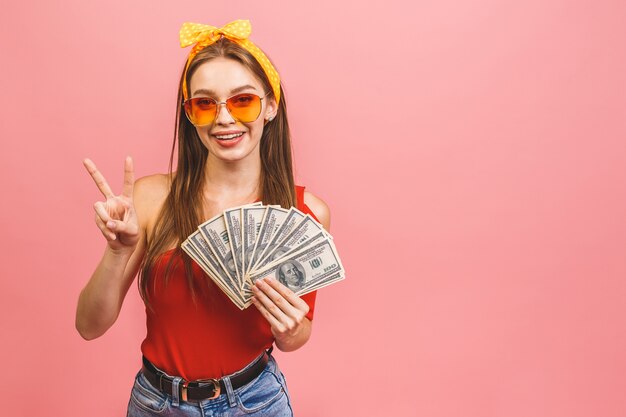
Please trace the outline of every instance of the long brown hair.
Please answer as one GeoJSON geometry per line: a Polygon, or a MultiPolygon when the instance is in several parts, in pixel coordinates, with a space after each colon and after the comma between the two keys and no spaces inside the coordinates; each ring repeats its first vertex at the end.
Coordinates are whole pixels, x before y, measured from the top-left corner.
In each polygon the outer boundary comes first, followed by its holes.
{"type": "MultiPolygon", "coordinates": [[[[204,221],[202,193],[205,177],[204,172],[208,151],[202,143],[194,126],[188,120],[182,108],[183,97],[182,82],[185,75],[183,70],[179,83],[176,111],[176,122],[168,172],[171,187],[157,218],[152,236],[147,236],[146,251],[141,267],[139,279],[139,290],[142,298],[148,307],[152,308],[149,301],[148,290],[149,278],[158,257],[175,242],[176,247],[166,267],[165,278],[166,283],[170,274],[173,260],[178,256],[182,257],[188,284],[195,302],[191,264],[192,260],[181,248],[181,243],[204,221]],[[177,171],[173,174],[173,162],[177,143],[177,171]]],[[[296,204],[295,188],[293,174],[290,133],[287,116],[285,95],[281,84],[280,91],[281,96],[276,117],[264,126],[260,142],[261,176],[259,187],[263,204],[273,204],[288,208],[296,204]]],[[[185,81],[189,87],[191,77],[200,65],[214,58],[221,57],[232,59],[240,63],[253,73],[269,93],[268,97],[275,97],[268,78],[258,61],[244,48],[224,37],[198,52],[189,65],[185,81]]]]}

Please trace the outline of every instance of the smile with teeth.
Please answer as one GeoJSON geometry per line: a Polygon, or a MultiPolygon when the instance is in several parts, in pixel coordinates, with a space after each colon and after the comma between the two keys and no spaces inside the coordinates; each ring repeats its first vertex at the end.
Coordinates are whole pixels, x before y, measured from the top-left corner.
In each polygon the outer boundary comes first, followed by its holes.
{"type": "Polygon", "coordinates": [[[215,135],[216,138],[222,140],[226,140],[236,138],[241,136],[245,133],[243,132],[237,134],[223,135],[215,135]]]}

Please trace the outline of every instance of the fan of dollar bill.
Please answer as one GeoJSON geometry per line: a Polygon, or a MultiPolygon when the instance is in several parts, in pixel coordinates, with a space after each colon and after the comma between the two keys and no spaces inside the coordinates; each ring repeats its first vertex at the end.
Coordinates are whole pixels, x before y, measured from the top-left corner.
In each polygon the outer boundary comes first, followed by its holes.
{"type": "Polygon", "coordinates": [[[257,279],[265,277],[275,278],[299,295],[305,294],[345,278],[345,272],[330,234],[311,215],[303,213],[294,207],[287,209],[271,205],[267,206],[260,203],[231,208],[201,224],[182,244],[182,249],[196,262],[242,311],[251,304],[252,292],[251,287],[257,279]]]}

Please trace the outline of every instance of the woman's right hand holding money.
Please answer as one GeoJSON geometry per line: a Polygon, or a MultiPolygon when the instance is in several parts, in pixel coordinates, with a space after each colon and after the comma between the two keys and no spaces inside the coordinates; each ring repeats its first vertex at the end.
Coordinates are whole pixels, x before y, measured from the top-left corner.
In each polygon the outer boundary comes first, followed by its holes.
{"type": "Polygon", "coordinates": [[[96,224],[106,239],[111,250],[116,253],[132,253],[139,240],[139,227],[136,213],[133,202],[134,174],[132,157],[126,157],[123,190],[120,195],[114,195],[106,180],[90,159],[86,159],[82,162],[105,198],[105,201],[99,201],[94,204],[96,224]]]}

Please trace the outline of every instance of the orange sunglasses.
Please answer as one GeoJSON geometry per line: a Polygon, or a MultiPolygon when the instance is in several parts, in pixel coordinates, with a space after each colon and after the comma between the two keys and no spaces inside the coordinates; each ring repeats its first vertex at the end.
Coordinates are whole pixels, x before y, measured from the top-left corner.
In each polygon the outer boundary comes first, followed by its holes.
{"type": "Polygon", "coordinates": [[[182,104],[186,115],[190,122],[198,127],[209,125],[213,123],[217,115],[217,110],[220,104],[225,104],[228,111],[233,118],[243,123],[247,123],[255,121],[261,113],[261,101],[271,92],[267,92],[263,97],[250,93],[243,93],[235,95],[229,98],[224,102],[220,102],[208,97],[196,97],[185,100],[182,104]]]}

